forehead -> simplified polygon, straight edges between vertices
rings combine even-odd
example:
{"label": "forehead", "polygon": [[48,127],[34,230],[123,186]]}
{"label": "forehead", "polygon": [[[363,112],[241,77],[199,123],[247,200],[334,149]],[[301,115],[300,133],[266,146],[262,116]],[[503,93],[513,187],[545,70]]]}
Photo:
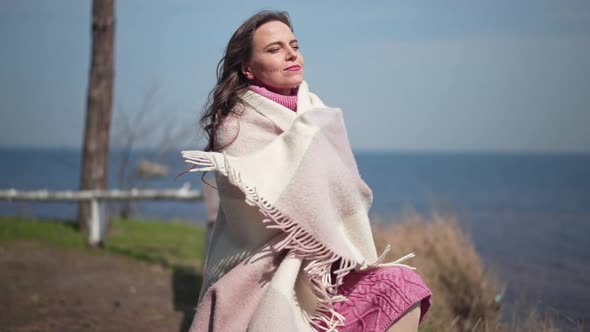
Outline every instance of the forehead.
{"label": "forehead", "polygon": [[272,21],[264,24],[257,28],[254,34],[253,39],[253,43],[255,48],[264,47],[270,43],[280,41],[288,43],[295,38],[293,33],[289,27],[285,24],[279,21]]}

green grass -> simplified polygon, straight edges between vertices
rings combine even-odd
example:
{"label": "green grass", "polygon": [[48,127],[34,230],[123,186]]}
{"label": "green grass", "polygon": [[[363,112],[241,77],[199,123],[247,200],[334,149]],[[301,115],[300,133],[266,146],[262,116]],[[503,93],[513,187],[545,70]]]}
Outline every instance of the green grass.
{"label": "green grass", "polygon": [[205,248],[205,228],[181,222],[169,222],[134,220],[113,220],[106,239],[105,249],[110,252],[127,255],[142,260],[170,266],[177,265],[188,265],[195,266],[200,264],[204,258]]}
{"label": "green grass", "polygon": [[0,241],[25,240],[38,240],[53,246],[65,248],[85,248],[86,243],[80,233],[75,229],[73,224],[54,220],[46,220],[28,219],[16,217],[0,217]]}
{"label": "green grass", "polygon": [[[138,220],[123,220],[117,219],[111,221],[103,248],[98,250],[104,253],[112,253],[128,256],[140,260],[171,267],[186,266],[199,268],[203,259],[205,250],[204,245],[205,232],[204,227],[175,221],[171,222]],[[87,236],[78,232],[71,222],[43,219],[29,219],[14,217],[0,217],[0,241],[33,240],[42,242],[55,247],[74,249],[89,250],[87,243]]]}

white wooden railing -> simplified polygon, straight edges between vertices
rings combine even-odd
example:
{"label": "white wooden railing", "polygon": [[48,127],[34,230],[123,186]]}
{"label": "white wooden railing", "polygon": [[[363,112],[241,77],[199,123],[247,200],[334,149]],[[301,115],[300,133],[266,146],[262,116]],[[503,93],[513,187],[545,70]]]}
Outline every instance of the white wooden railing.
{"label": "white wooden railing", "polygon": [[[155,189],[107,190],[69,190],[59,191],[41,190],[23,191],[15,189],[0,190],[0,200],[15,201],[64,201],[68,202],[90,201],[91,205],[91,214],[89,222],[89,242],[92,246],[103,242],[105,234],[105,202],[115,200],[171,200],[194,201],[200,201],[204,199],[203,195],[199,190],[190,190],[190,184],[186,183],[180,189]],[[214,216],[209,216],[212,212],[208,206],[208,219],[214,218]]]}

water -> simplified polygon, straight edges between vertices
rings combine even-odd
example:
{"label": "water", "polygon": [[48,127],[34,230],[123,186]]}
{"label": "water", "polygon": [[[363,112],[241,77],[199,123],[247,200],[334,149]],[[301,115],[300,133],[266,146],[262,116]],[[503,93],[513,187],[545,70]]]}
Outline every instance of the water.
{"label": "water", "polygon": [[507,287],[505,298],[510,304],[523,297],[527,304],[559,311],[562,324],[567,320],[565,316],[590,322],[590,311],[584,307],[590,302],[590,172],[590,155],[584,155],[434,154],[380,154],[358,153],[357,160],[361,174],[374,191],[375,199],[374,211],[384,214],[394,213],[407,206],[424,213],[440,207],[450,206],[470,233],[476,248],[490,266],[500,274]]}
{"label": "water", "polygon": [[[469,231],[476,247],[489,265],[498,271],[507,285],[506,301],[513,301],[523,293],[528,304],[537,304],[556,309],[563,315],[590,322],[590,312],[583,307],[590,302],[590,161],[590,155],[446,154],[391,153],[357,152],[356,156],[361,175],[373,190],[374,204],[370,214],[385,217],[398,214],[408,207],[426,214],[435,209],[451,207]],[[65,149],[1,148],[0,153],[0,188],[35,189],[75,189],[79,187],[80,156],[78,151]],[[144,202],[137,206],[140,215],[151,218],[177,218],[197,222],[204,220],[205,214],[202,204],[177,202]],[[0,215],[21,215],[72,219],[76,213],[76,204],[62,203],[16,203],[0,202]],[[168,156],[172,166],[170,176],[147,182],[137,183],[138,186],[153,188],[179,187],[188,180],[194,188],[200,188],[200,177],[193,174],[184,175],[176,183],[173,178],[185,168],[179,154]],[[110,166],[110,187],[116,187],[121,154],[112,152]],[[142,156],[152,154],[147,151],[133,153],[131,160],[132,165]]]}

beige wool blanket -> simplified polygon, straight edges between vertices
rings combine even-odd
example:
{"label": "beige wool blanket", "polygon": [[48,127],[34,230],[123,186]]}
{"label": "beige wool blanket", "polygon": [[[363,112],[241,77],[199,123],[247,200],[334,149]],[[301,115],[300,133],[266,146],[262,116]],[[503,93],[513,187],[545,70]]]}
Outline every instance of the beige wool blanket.
{"label": "beige wool blanket", "polygon": [[378,258],[367,213],[372,201],[372,192],[360,176],[349,143],[341,109],[325,107],[317,96],[309,92],[305,81],[299,86],[297,113],[252,91],[242,94],[242,106],[229,115],[216,136],[223,152],[182,151],[185,161],[197,166],[190,171],[215,171],[220,201],[218,216],[210,241],[205,266],[205,274],[197,310],[190,331],[337,331],[345,318],[333,309],[333,304],[347,299],[337,295],[337,289],[351,269],[362,270],[382,266],[399,265],[412,268],[399,262],[414,256],[410,254],[392,263],[382,263],[385,252]]}

